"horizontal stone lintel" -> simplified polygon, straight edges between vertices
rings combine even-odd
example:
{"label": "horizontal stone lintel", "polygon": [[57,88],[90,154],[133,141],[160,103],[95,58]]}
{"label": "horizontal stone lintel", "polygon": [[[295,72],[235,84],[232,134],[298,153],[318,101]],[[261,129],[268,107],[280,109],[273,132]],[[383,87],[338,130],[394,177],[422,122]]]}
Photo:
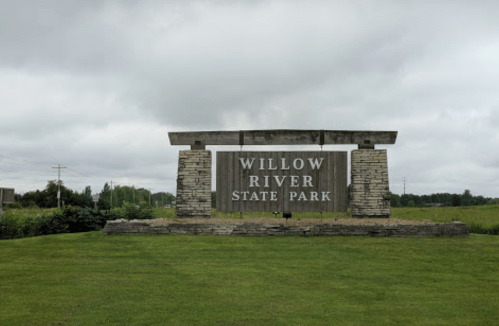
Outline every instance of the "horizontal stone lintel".
{"label": "horizontal stone lintel", "polygon": [[[297,130],[288,129],[284,130],[252,130],[230,131],[209,131],[187,132],[169,132],[170,145],[277,145],[316,145],[339,144],[394,144],[397,137],[397,131],[363,131],[341,130]],[[360,151],[371,151],[368,149],[363,149]]]}

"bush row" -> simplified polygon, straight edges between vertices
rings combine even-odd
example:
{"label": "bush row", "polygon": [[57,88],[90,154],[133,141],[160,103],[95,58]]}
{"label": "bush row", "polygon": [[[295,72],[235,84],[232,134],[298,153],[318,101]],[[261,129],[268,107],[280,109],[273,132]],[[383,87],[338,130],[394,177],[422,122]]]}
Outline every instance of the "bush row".
{"label": "bush row", "polygon": [[105,226],[107,220],[112,220],[122,218],[129,219],[145,219],[154,218],[153,209],[144,204],[138,205],[140,206],[125,203],[122,208],[116,208],[108,211],[69,206],[62,208],[51,213],[25,217],[14,214],[14,210],[7,210],[0,219],[0,239],[9,239],[52,234],[64,233],[85,232],[99,230]]}
{"label": "bush row", "polygon": [[499,235],[499,224],[493,225],[489,227],[482,226],[481,224],[475,222],[471,222],[469,223],[468,224],[468,228],[470,233],[483,234],[495,235]]}

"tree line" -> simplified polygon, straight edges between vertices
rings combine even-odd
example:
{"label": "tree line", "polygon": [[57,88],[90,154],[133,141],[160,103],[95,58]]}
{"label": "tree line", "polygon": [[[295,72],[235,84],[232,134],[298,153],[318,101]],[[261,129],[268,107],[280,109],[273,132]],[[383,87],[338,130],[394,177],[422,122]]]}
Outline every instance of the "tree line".
{"label": "tree line", "polygon": [[440,193],[428,195],[421,195],[407,194],[399,195],[391,193],[391,207],[417,206],[419,207],[426,206],[468,206],[483,205],[490,204],[488,205],[499,204],[499,198],[493,198],[481,196],[473,196],[469,190],[465,190],[463,194]]}
{"label": "tree line", "polygon": [[108,183],[105,183],[103,190],[99,193],[99,199],[96,206],[100,209],[108,209],[118,207],[122,207],[125,202],[136,204],[142,203],[151,206],[156,206],[156,201],[159,207],[165,205],[170,205],[175,201],[175,197],[171,193],[165,192],[160,192],[152,194],[148,189],[142,188],[138,188],[127,186],[115,186],[112,190]]}
{"label": "tree line", "polygon": [[[103,188],[99,193],[99,199],[96,205],[98,209],[108,210],[112,208],[122,207],[124,203],[140,204],[155,207],[157,202],[158,206],[171,205],[175,202],[175,196],[168,192],[160,192],[152,194],[148,189],[125,186],[117,186],[112,189],[106,181]],[[391,197],[391,207],[397,207],[416,206],[420,207],[425,206],[470,206],[492,204],[499,205],[499,198],[493,198],[481,196],[475,196],[471,194],[470,190],[465,190],[463,194],[440,193],[428,195],[423,195],[405,194],[401,195],[390,193]],[[46,189],[27,192],[23,195],[17,194],[15,196],[16,203],[9,206],[16,207],[22,207],[26,208],[31,207],[50,208],[57,207],[57,199],[58,183],[55,179],[48,182]],[[61,181],[61,204],[64,206],[93,207],[95,204],[93,200],[91,187],[87,186],[83,192],[79,193],[64,186]],[[212,191],[212,207],[216,207],[216,193]]]}
{"label": "tree line", "polygon": [[[159,206],[170,204],[175,201],[175,197],[171,193],[165,192],[160,192],[153,194],[147,189],[127,186],[119,186],[113,187],[112,192],[110,185],[106,182],[103,188],[99,193],[99,199],[96,206],[99,209],[109,210],[111,208],[122,207],[125,202],[129,203],[156,206],[156,200]],[[16,193],[15,198],[16,203],[9,206],[21,208],[37,207],[42,208],[50,208],[57,207],[57,194],[59,185],[56,180],[50,180],[44,190],[29,191],[22,195]],[[93,200],[91,187],[87,186],[81,193],[70,189],[65,186],[60,181],[60,194],[61,206],[95,207],[95,204]]]}

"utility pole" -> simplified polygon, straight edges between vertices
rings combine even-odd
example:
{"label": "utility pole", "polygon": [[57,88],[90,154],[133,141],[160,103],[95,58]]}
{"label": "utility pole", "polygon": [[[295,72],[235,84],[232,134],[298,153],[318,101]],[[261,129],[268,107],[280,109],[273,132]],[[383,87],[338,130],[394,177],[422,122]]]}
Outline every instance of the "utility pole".
{"label": "utility pole", "polygon": [[405,190],[406,186],[406,177],[403,177],[404,181],[404,196],[406,194]]}
{"label": "utility pole", "polygon": [[149,206],[151,206],[151,188],[149,188]]}
{"label": "utility pole", "polygon": [[58,167],[51,167],[54,169],[58,169],[58,191],[57,195],[58,203],[58,207],[56,208],[60,208],[60,184],[61,186],[60,177],[60,169],[64,169],[67,167],[61,167],[60,163],[59,165],[58,163]]}

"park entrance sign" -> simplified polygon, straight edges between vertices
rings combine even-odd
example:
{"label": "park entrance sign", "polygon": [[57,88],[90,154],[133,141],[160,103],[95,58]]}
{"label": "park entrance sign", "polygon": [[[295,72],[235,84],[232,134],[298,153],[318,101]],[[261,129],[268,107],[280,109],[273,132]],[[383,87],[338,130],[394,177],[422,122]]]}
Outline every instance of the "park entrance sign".
{"label": "park entrance sign", "polygon": [[[397,137],[397,131],[296,130],[243,130],[235,131],[169,132],[170,145],[189,145],[192,149],[179,152],[176,207],[176,217],[211,217],[211,176],[212,160],[211,151],[205,149],[207,145],[233,145],[240,146],[241,152],[217,152],[217,210],[224,212],[263,211],[272,212],[331,212],[346,211],[348,203],[352,217],[389,217],[391,212],[388,179],[387,150],[374,149],[376,144],[394,144]],[[307,152],[249,152],[241,150],[247,145],[320,145],[321,151]],[[350,200],[347,204],[347,152],[322,152],[322,145],[355,144],[359,148],[351,151],[350,164]]]}
{"label": "park entrance sign", "polygon": [[237,151],[233,152],[217,152],[216,210],[222,212],[345,212],[347,208],[347,152],[305,151],[299,152],[250,152]]}

